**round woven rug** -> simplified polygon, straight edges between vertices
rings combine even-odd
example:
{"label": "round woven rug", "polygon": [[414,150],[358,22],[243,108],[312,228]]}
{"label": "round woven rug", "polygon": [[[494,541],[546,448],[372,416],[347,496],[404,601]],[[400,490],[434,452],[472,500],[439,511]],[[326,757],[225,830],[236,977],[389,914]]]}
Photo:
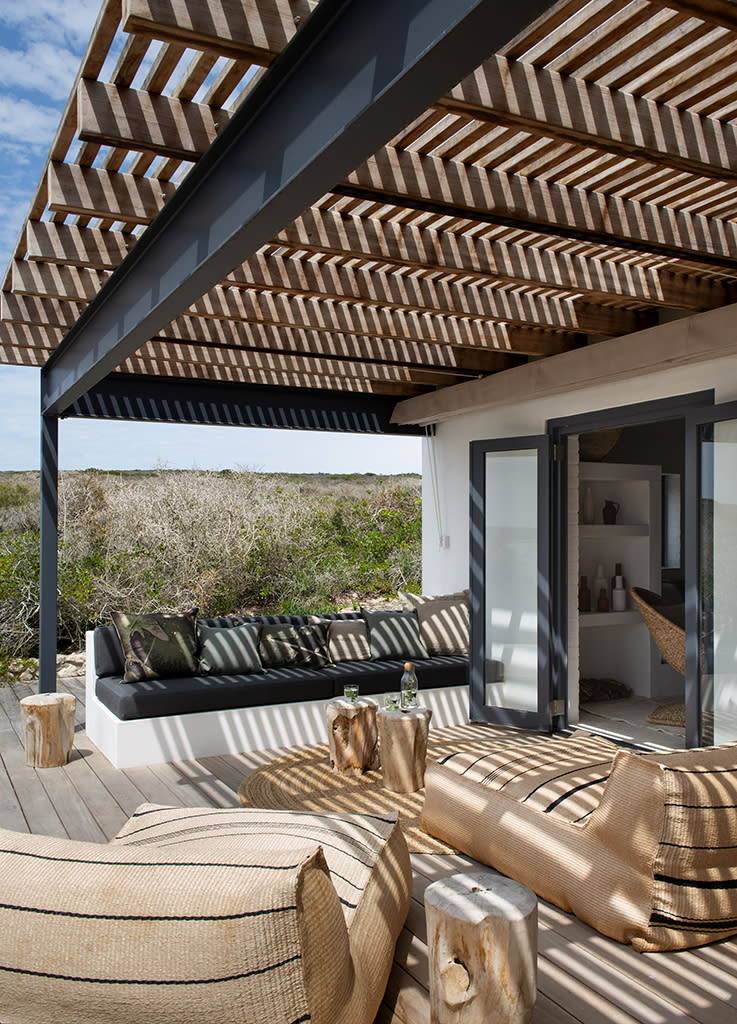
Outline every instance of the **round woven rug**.
{"label": "round woven rug", "polygon": [[243,806],[328,813],[388,815],[398,811],[400,825],[412,853],[454,853],[454,849],[422,831],[418,825],[425,794],[424,788],[413,793],[396,793],[385,788],[381,771],[369,771],[358,777],[344,776],[331,771],[328,744],[297,749],[260,767],[246,777],[237,792]]}
{"label": "round woven rug", "polygon": [[681,702],[677,702],[658,706],[649,713],[646,719],[646,723],[671,726],[685,727],[685,704]]}

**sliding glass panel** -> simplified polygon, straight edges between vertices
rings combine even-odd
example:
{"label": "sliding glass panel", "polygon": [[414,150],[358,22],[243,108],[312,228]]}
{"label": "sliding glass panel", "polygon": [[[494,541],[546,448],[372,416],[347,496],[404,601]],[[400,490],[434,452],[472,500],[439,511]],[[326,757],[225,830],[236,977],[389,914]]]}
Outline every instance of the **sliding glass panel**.
{"label": "sliding glass panel", "polygon": [[737,740],[737,420],[732,419],[702,426],[700,441],[700,528],[699,532],[700,588],[699,625],[701,671],[702,742],[717,744]]}
{"label": "sliding glass panel", "polygon": [[548,472],[547,437],[473,443],[472,450],[472,717],[530,728],[549,729],[549,650],[547,570],[548,554]]}
{"label": "sliding glass panel", "polygon": [[533,449],[516,452],[486,453],[486,594],[485,703],[492,706],[536,712],[538,705],[538,611],[537,451]]}

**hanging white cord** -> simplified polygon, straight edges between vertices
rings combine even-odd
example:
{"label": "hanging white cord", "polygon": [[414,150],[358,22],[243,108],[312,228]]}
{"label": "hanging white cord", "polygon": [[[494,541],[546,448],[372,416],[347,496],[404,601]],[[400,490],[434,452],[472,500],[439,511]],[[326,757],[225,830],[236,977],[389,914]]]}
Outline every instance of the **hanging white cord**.
{"label": "hanging white cord", "polygon": [[438,533],[438,546],[442,549],[444,536],[442,526],[438,482],[436,455],[435,436],[433,428],[429,424],[426,428],[426,438],[427,442],[430,467],[430,479],[436,522]]}

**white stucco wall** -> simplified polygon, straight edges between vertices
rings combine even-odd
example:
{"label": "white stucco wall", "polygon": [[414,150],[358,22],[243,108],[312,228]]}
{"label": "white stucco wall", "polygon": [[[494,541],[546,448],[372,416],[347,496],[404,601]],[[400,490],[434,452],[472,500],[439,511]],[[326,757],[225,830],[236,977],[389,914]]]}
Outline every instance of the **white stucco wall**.
{"label": "white stucco wall", "polygon": [[468,586],[469,546],[469,445],[471,441],[543,433],[549,419],[714,389],[717,403],[737,400],[737,358],[729,357],[670,370],[573,392],[494,408],[457,417],[437,425],[435,438],[423,442],[423,592],[429,594],[450,592]]}

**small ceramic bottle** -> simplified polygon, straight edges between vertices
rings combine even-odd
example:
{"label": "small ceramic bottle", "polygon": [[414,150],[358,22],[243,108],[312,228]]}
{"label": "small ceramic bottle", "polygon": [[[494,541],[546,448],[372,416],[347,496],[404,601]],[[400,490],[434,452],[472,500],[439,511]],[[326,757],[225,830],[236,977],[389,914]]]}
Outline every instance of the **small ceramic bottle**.
{"label": "small ceramic bottle", "polygon": [[582,512],[583,514],[583,522],[586,524],[593,524],[594,520],[594,501],[591,487],[586,487],[584,492]]}
{"label": "small ceramic bottle", "polygon": [[604,567],[602,563],[597,566],[594,582],[593,593],[598,603],[602,589],[608,598],[609,587],[607,578],[604,573]]}
{"label": "small ceramic bottle", "polygon": [[615,583],[612,592],[612,611],[622,611],[626,610],[626,606],[627,600],[623,577],[620,575],[615,576]]}
{"label": "small ceramic bottle", "polygon": [[591,592],[588,586],[587,576],[583,575],[580,579],[579,594],[579,613],[585,614],[591,612]]}

